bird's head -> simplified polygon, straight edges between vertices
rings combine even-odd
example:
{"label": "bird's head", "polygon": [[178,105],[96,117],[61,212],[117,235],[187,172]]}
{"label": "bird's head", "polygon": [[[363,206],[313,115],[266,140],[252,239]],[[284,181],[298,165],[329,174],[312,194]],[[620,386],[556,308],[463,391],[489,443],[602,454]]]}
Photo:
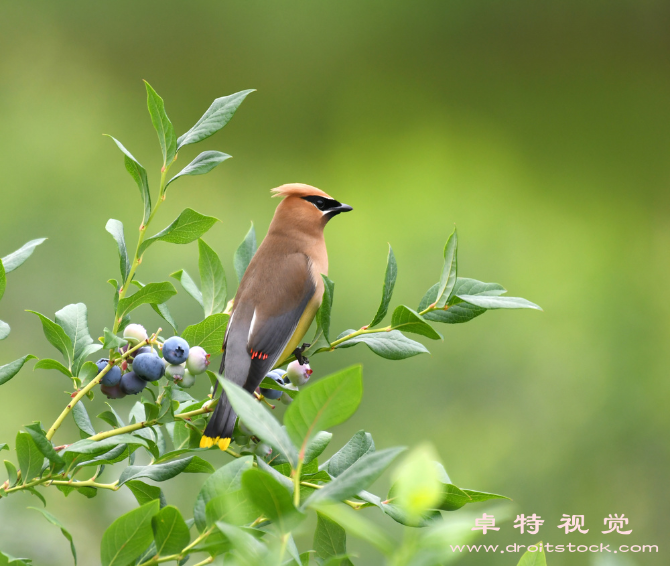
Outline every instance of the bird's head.
{"label": "bird's head", "polygon": [[284,197],[282,203],[278,206],[276,214],[284,216],[293,223],[323,227],[333,217],[343,212],[351,211],[352,207],[338,201],[323,191],[312,186],[295,183],[283,185],[272,190],[274,197]]}

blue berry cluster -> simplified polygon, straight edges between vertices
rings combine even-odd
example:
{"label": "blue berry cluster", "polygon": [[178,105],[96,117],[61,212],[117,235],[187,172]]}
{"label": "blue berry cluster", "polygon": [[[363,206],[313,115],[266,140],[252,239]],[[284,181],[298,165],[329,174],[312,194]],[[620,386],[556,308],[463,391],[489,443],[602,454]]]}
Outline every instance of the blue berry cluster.
{"label": "blue berry cluster", "polygon": [[[209,364],[210,355],[202,348],[198,346],[191,347],[183,338],[175,336],[166,340],[161,347],[162,357],[150,346],[142,346],[125,358],[119,357],[111,360],[103,358],[95,362],[100,372],[108,365],[112,365],[101,381],[101,390],[110,400],[140,393],[151,382],[156,382],[164,376],[182,388],[192,387],[195,382],[195,376],[205,372]],[[124,331],[124,337],[129,343],[119,349],[119,354],[124,354],[148,337],[145,329],[140,324],[130,324]]]}

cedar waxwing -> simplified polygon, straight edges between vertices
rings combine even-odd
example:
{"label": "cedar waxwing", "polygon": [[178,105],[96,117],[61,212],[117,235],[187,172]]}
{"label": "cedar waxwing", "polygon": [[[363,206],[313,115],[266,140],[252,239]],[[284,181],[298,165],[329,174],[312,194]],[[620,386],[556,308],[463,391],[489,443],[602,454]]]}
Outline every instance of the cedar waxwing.
{"label": "cedar waxwing", "polygon": [[[321,274],[328,275],[328,260],[323,231],[328,221],[337,214],[353,210],[350,206],[339,202],[317,188],[302,184],[287,184],[272,190],[275,197],[284,197],[277,207],[266,237],[252,259],[239,285],[223,343],[223,356],[220,373],[252,394],[269,371],[294,353],[301,360],[302,349],[297,348],[312,322],[321,303],[324,286]],[[221,450],[228,449],[235,424],[236,415],[223,392],[207,425],[200,443],[201,448],[217,444]]]}

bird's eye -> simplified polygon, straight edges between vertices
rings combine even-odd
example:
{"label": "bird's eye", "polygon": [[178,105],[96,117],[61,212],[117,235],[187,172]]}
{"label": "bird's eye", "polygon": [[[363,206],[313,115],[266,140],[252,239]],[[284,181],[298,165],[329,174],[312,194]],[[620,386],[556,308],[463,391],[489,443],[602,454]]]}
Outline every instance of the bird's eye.
{"label": "bird's eye", "polygon": [[323,210],[324,208],[325,203],[324,203],[323,199],[317,199],[315,203],[317,207],[319,210]]}

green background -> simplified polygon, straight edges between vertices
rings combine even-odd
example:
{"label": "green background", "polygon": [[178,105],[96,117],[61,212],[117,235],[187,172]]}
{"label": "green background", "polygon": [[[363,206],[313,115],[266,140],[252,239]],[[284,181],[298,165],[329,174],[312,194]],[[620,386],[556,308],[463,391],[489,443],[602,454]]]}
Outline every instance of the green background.
{"label": "green background", "polygon": [[[313,358],[315,377],[356,362],[364,364],[365,396],[358,414],[335,431],[334,448],[361,427],[373,433],[378,448],[432,441],[456,485],[512,496],[515,513],[540,514],[546,521],[538,535],[520,535],[509,521],[485,543],[658,544],[660,555],[636,555],[634,565],[666,563],[670,413],[668,406],[670,138],[670,10],[667,3],[647,1],[484,1],[82,2],[4,2],[0,10],[0,157],[2,209],[0,256],[39,236],[50,238],[20,270],[10,274],[0,316],[12,326],[12,335],[0,345],[0,364],[27,353],[54,356],[29,308],[51,315],[67,303],[86,302],[94,336],[111,323],[111,289],[105,281],[118,273],[115,243],[103,229],[108,217],[121,219],[132,247],[141,211],[138,193],[107,133],[120,139],[147,168],[155,192],[160,152],[145,106],[144,78],[162,95],[178,135],[187,130],[217,96],[256,87],[230,124],[212,139],[181,151],[178,167],[206,148],[234,155],[208,176],[183,179],[171,187],[154,227],[163,228],[186,206],[222,219],[204,238],[221,254],[233,290],[232,254],[252,221],[263,236],[277,202],[268,198],[270,188],[293,181],[316,185],[356,209],[335,219],[327,228],[331,278],[336,282],[333,322],[335,332],[369,323],[379,301],[388,241],[393,245],[400,269],[393,303],[416,306],[425,290],[438,279],[444,242],[456,223],[460,237],[459,275],[501,283],[513,294],[539,303],[545,311],[493,311],[465,325],[440,326],[445,342],[426,342],[432,353],[396,363],[377,358],[363,346]],[[32,362],[0,391],[0,441],[12,443],[18,427],[38,419],[50,425],[65,404],[68,381],[56,371],[32,370]],[[22,494],[0,502],[0,549],[45,565],[70,564],[66,540],[28,505],[41,505],[36,498]],[[49,509],[73,531],[82,564],[96,564],[101,534],[114,518],[137,505],[128,490],[101,494],[94,501],[46,489]],[[137,275],[143,281],[161,281],[178,268],[197,273],[197,246],[154,245]],[[184,507],[186,516],[204,475],[187,475],[162,485],[170,502]],[[200,319],[199,306],[181,291],[169,304],[182,328]],[[556,528],[563,513],[585,515],[589,534],[565,536]],[[601,535],[604,516],[625,512],[633,535]],[[515,565],[519,556],[497,555],[465,557],[463,564]],[[592,564],[592,555],[549,555],[549,566]],[[360,564],[380,564],[380,556],[354,541]],[[160,322],[146,306],[134,318],[152,328]],[[73,441],[78,435],[69,420],[54,440]],[[104,401],[99,394],[88,412],[98,414]],[[108,470],[102,480],[114,481],[116,470]],[[126,413],[133,400],[116,402]],[[390,518],[380,523],[397,532]]]}

